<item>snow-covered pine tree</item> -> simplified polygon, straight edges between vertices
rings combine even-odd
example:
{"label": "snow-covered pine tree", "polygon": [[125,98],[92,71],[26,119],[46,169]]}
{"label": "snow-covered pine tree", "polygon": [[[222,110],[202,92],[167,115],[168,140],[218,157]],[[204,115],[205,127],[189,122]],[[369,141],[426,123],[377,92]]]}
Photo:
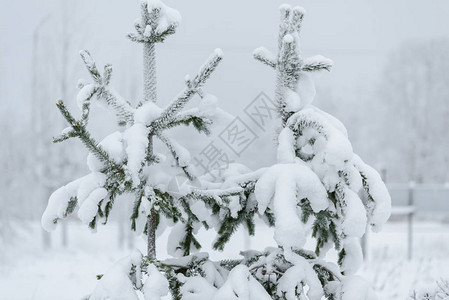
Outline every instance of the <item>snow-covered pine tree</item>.
{"label": "snow-covered pine tree", "polygon": [[[275,227],[274,238],[279,248],[267,249],[263,252],[251,251],[243,253],[244,258],[240,263],[247,265],[251,273],[265,288],[272,299],[325,299],[371,299],[375,297],[364,280],[355,275],[363,260],[362,252],[359,239],[363,236],[368,225],[375,231],[379,231],[390,215],[391,201],[389,194],[378,173],[354,154],[346,129],[340,121],[311,104],[315,96],[315,87],[308,73],[331,69],[333,62],[321,56],[303,59],[299,47],[299,35],[304,15],[303,8],[281,5],[280,10],[281,16],[278,41],[277,55],[264,48],[254,50],[254,57],[275,70],[276,76],[275,100],[282,127],[278,135],[277,164],[256,173],[260,174],[255,182],[253,193],[258,214],[265,217],[268,224]],[[338,251],[338,264],[324,261],[326,254],[332,247]],[[304,248],[307,238],[313,239],[315,248],[312,252]],[[241,210],[248,211],[248,205]]]}
{"label": "snow-covered pine tree", "polygon": [[[206,268],[198,264],[205,274],[198,273],[207,279],[201,287],[186,283],[182,288],[190,287],[190,299],[285,299],[289,300],[304,299],[317,300],[322,298],[347,300],[376,298],[367,282],[355,274],[363,260],[360,240],[369,225],[375,231],[379,231],[390,215],[391,201],[389,194],[378,173],[354,154],[346,129],[340,121],[311,104],[315,96],[314,84],[307,73],[331,69],[332,61],[321,56],[303,59],[299,47],[299,35],[304,14],[303,8],[281,5],[281,20],[277,55],[264,48],[255,49],[254,57],[274,69],[276,73],[276,105],[282,125],[279,132],[277,150],[277,164],[251,172],[239,165],[232,165],[225,175],[212,186],[221,190],[232,188],[243,191],[238,195],[225,198],[227,206],[220,208],[218,235],[214,245],[215,249],[222,249],[239,225],[244,225],[251,235],[255,233],[255,219],[259,218],[274,228],[274,239],[279,247],[257,251],[253,250],[241,252],[243,259],[223,261],[219,265],[228,272],[223,284],[210,281],[211,275],[204,272]],[[338,252],[338,262],[326,261],[326,255],[332,247]],[[313,250],[305,247],[307,239],[314,241]],[[209,297],[204,297],[205,291],[210,292]],[[211,285],[206,288],[207,281]]]}
{"label": "snow-covered pine tree", "polygon": [[[172,193],[167,187],[170,180],[182,171],[189,180],[194,180],[195,176],[190,164],[189,151],[172,139],[166,130],[182,125],[192,126],[202,133],[209,134],[209,127],[212,123],[211,117],[216,109],[216,97],[203,93],[202,88],[222,59],[222,50],[216,49],[194,77],[186,76],[185,86],[168,106],[162,108],[156,105],[157,91],[155,45],[162,42],[175,32],[181,20],[180,13],[157,0],[142,0],[141,5],[141,18],[134,23],[136,32],[127,35],[132,41],[143,44],[144,84],[144,99],[135,106],[121,97],[111,86],[112,66],[107,64],[101,74],[88,51],[81,51],[80,55],[93,81],[89,84],[80,79],[77,103],[81,111],[81,116],[78,120],[66,107],[62,100],[56,104],[69,126],[53,141],[62,142],[71,138],[78,138],[90,152],[87,158],[87,164],[91,172],[87,175],[71,182],[55,191],[51,196],[42,218],[42,226],[49,231],[54,230],[59,221],[76,211],[80,220],[94,230],[99,222],[106,224],[115,201],[122,194],[134,194],[134,207],[130,217],[132,230],[146,233],[148,242],[147,254],[145,258],[138,252],[115,265],[106,273],[89,299],[137,299],[136,290],[144,294],[145,299],[155,299],[168,293],[169,287],[174,298],[179,298],[179,283],[171,266],[157,262],[156,255],[155,231],[163,217],[174,224],[181,222],[182,233],[178,234],[179,243],[174,246],[183,255],[188,255],[191,248],[200,248],[199,244],[193,235],[193,221],[200,222],[190,210],[190,204],[200,197],[210,197],[198,191],[194,192],[186,185],[187,190]],[[110,134],[98,142],[92,135],[88,126],[92,104],[97,104],[115,114],[121,129]],[[184,110],[185,106],[197,94],[201,99],[198,108]],[[232,191],[214,192],[215,197],[231,195]],[[194,256],[184,261],[196,261]],[[159,271],[163,272],[168,280]]]}

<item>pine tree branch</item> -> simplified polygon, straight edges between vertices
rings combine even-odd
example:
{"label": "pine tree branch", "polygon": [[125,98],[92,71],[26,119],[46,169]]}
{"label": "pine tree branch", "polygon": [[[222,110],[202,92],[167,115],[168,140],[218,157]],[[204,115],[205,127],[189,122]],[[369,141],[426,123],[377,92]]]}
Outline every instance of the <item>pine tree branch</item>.
{"label": "pine tree branch", "polygon": [[144,34],[134,33],[128,33],[127,36],[132,42],[140,43],[149,44],[163,43],[164,42],[166,38],[175,33],[175,28],[171,27],[161,33],[156,33],[149,36],[145,36]]}
{"label": "pine tree branch", "polygon": [[194,179],[193,173],[189,170],[191,169],[189,164],[186,164],[186,162],[181,161],[180,156],[178,152],[178,150],[176,146],[174,146],[173,141],[164,134],[161,132],[157,132],[156,135],[160,140],[164,143],[171,153],[177,164],[183,171],[190,181]]}
{"label": "pine tree branch", "polygon": [[134,23],[134,26],[138,34],[143,35],[144,31],[144,30],[141,25],[141,21],[140,19],[136,19]]}
{"label": "pine tree branch", "polygon": [[103,82],[105,86],[109,85],[111,79],[112,73],[112,65],[108,64],[104,66],[103,78]]}
{"label": "pine tree branch", "polygon": [[[120,168],[114,161],[110,159],[109,154],[100,146],[98,142],[93,139],[83,123],[76,120],[70,113],[65,106],[65,105],[61,99],[57,104],[57,106],[64,118],[65,118],[72,128],[72,132],[70,135],[73,137],[77,137],[81,140],[88,150],[94,154],[99,160],[107,164],[115,167]],[[55,143],[59,141],[58,139],[55,139]]]}
{"label": "pine tree branch", "polygon": [[153,123],[156,128],[164,128],[168,124],[173,121],[173,117],[184,107],[199,90],[205,83],[212,73],[213,73],[223,57],[223,53],[220,49],[216,49],[212,55],[208,59],[205,64],[201,67],[198,73],[193,80],[188,80],[187,85],[184,89],[172,102],[164,111],[159,118],[154,121]]}
{"label": "pine tree branch", "polygon": [[67,205],[66,211],[64,213],[64,218],[73,213],[78,203],[78,201],[77,197],[71,197]]}
{"label": "pine tree branch", "polygon": [[225,190],[219,189],[215,190],[211,189],[196,189],[192,191],[189,195],[194,198],[199,198],[206,202],[207,204],[211,204],[212,203],[217,204],[221,206],[225,203],[227,202],[226,198],[232,196],[236,196],[241,194],[244,190],[243,188],[230,188]]}
{"label": "pine tree branch", "polygon": [[280,7],[280,21],[278,37],[278,52],[276,57],[263,47],[256,49],[253,54],[256,59],[269,66],[275,68],[276,72],[276,81],[275,100],[278,112],[283,122],[284,126],[293,112],[286,110],[286,89],[297,90],[302,71],[303,72],[311,72],[323,70],[330,71],[332,64],[330,60],[321,57],[318,59],[315,57],[303,61],[299,48],[299,36],[305,12],[301,7],[295,7],[293,8],[289,5],[285,4]]}
{"label": "pine tree branch", "polygon": [[293,8],[293,13],[290,30],[291,33],[296,32],[299,34],[300,33],[303,19],[304,19],[305,11],[302,7],[297,6]]}
{"label": "pine tree branch", "polygon": [[[220,217],[221,221],[221,225],[215,242],[213,248],[222,250],[233,234],[241,224],[245,225],[250,235],[254,235],[255,224],[253,220],[257,209],[256,205],[248,206],[248,198],[254,189],[254,184],[247,183],[249,184],[243,184],[244,186],[240,188],[233,188],[225,190],[202,190],[198,189],[194,190],[189,194],[179,200],[188,199],[194,199],[203,201],[208,208],[212,210],[212,214]],[[239,197],[239,203],[241,207],[236,216],[231,213],[234,209],[230,207],[231,204],[230,197]],[[226,211],[225,215],[222,211]]]}
{"label": "pine tree branch", "polygon": [[312,57],[305,60],[301,68],[302,71],[309,72],[313,72],[318,71],[325,70],[330,72],[333,65],[333,62],[329,59],[325,58],[321,56],[314,56],[316,57]]}
{"label": "pine tree branch", "polygon": [[169,36],[175,33],[177,28],[179,24],[177,23],[169,24],[165,30],[161,32],[157,31],[158,27],[161,17],[161,7],[153,7],[150,12],[147,2],[141,2],[141,19],[135,21],[134,26],[137,33],[129,33],[127,36],[131,41],[139,43],[145,43],[149,44],[162,43]]}
{"label": "pine tree branch", "polygon": [[90,54],[88,50],[82,50],[81,52],[80,50],[80,55],[85,65],[91,76],[96,84],[101,85],[102,85],[102,81],[101,76],[95,64],[95,63]]}
{"label": "pine tree branch", "polygon": [[118,119],[120,125],[129,124],[133,124],[134,112],[134,108],[125,100],[120,96],[112,89],[104,85],[99,91],[99,97],[103,98],[109,106],[113,108]]}
{"label": "pine tree branch", "polygon": [[[86,50],[82,50],[80,54],[86,67],[97,86],[91,93],[86,101],[91,99],[94,94],[97,94],[98,98],[103,98],[110,107],[114,109],[121,125],[133,123],[134,108],[132,108],[130,104],[121,97],[112,89],[109,86],[112,75],[112,66],[109,64],[105,65],[103,75],[101,76],[90,53]],[[83,106],[83,118],[87,123],[88,115],[88,106],[86,111]],[[84,88],[84,85],[79,86]]]}
{"label": "pine tree branch", "polygon": [[[248,219],[252,219],[255,213],[255,208],[251,209],[253,210],[247,211],[242,209],[239,213],[236,218],[233,217],[229,214],[225,215],[222,220],[221,225],[217,233],[218,235],[212,247],[217,250],[223,250],[226,244],[230,239],[231,237],[236,231],[240,225],[245,223]],[[254,232],[251,233],[254,234]]]}
{"label": "pine tree branch", "polygon": [[178,201],[167,192],[163,192],[157,189],[154,189],[155,196],[157,197],[157,206],[158,204],[160,210],[167,218],[172,219],[175,223],[179,221],[184,222],[185,224],[185,220],[182,214],[181,214]]}
{"label": "pine tree branch", "polygon": [[132,42],[141,43],[143,43],[148,42],[143,38],[142,34],[128,33],[127,36]]}
{"label": "pine tree branch", "polygon": [[329,130],[319,117],[311,114],[304,113],[302,110],[291,115],[286,124],[294,133],[296,136],[306,128],[313,128],[321,135],[328,141],[328,134]]}
{"label": "pine tree branch", "polygon": [[293,35],[288,34],[284,37],[283,41],[279,56],[278,71],[283,73],[282,80],[283,78],[282,87],[288,87],[293,90],[295,90],[300,77],[301,67],[302,61],[298,51],[298,46],[295,39]]}
{"label": "pine tree branch", "polygon": [[257,60],[273,68],[276,68],[277,62],[276,63],[276,58],[269,50],[264,47],[260,47],[260,48],[255,49],[253,53],[253,57]]}
{"label": "pine tree branch", "polygon": [[86,99],[84,99],[84,101],[82,105],[82,112],[81,123],[86,126],[89,120],[89,117],[91,104],[91,100],[94,95],[98,92],[98,89],[94,87]]}
{"label": "pine tree branch", "polygon": [[278,49],[281,49],[285,35],[289,33],[290,31],[290,18],[292,9],[290,5],[286,4],[282,4],[280,8],[280,21],[279,25],[278,44]]}
{"label": "pine tree branch", "polygon": [[192,113],[187,113],[189,114],[179,114],[174,117],[169,123],[165,125],[167,129],[170,128],[176,127],[180,125],[184,125],[186,126],[193,125],[200,133],[204,133],[209,136],[211,130],[207,127],[213,123],[212,120],[200,115],[196,115]]}
{"label": "pine tree branch", "polygon": [[204,85],[206,81],[215,70],[218,65],[223,58],[223,51],[219,48],[215,49],[213,54],[209,57],[205,64],[201,67],[199,73],[197,74],[192,82],[192,88],[196,89],[200,88]]}

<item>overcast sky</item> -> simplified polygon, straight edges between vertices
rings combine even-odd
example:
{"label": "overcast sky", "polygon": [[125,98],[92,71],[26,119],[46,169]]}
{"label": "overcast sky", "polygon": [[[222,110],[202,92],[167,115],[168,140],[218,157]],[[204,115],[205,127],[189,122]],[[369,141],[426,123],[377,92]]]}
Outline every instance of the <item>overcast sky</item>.
{"label": "overcast sky", "polygon": [[[181,86],[185,73],[193,73],[215,47],[221,47],[225,53],[225,60],[217,73],[207,87],[221,98],[225,98],[225,107],[253,98],[259,91],[272,92],[273,72],[252,59],[251,54],[254,48],[262,45],[274,50],[278,20],[278,6],[285,1],[235,0],[220,1],[202,0],[166,0],[166,4],[178,9],[184,18],[178,32],[158,49],[159,62],[160,88],[161,97],[172,97]],[[320,81],[344,91],[353,84],[365,84],[376,80],[383,65],[386,54],[407,39],[449,38],[449,1],[443,0],[422,1],[418,0],[347,0],[343,1],[327,0],[290,1],[290,4],[303,6],[307,12],[302,34],[302,48],[305,55],[322,54],[334,60],[335,64],[333,72],[322,77]],[[127,41],[124,35],[133,29],[133,20],[138,17],[138,0],[78,0],[70,11],[71,33],[78,38],[70,45],[69,56],[76,62],[79,49],[88,48],[101,65],[110,61],[119,70],[137,73],[140,69],[140,47]],[[61,0],[12,1],[1,0],[0,21],[0,66],[1,74],[0,95],[10,103],[25,103],[30,96],[30,75],[32,40],[36,25],[46,18],[49,19],[38,32],[43,35],[52,34],[52,28],[61,14]],[[120,80],[120,71],[114,79]],[[82,71],[82,64],[76,66]]]}

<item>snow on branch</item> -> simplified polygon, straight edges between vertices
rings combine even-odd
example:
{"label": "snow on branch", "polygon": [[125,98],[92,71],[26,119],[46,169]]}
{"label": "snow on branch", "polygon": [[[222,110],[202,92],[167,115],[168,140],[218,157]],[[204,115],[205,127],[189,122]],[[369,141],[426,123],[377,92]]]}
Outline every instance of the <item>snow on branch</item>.
{"label": "snow on branch", "polygon": [[45,230],[50,231],[55,229],[57,221],[66,217],[70,214],[74,212],[77,207],[79,207],[78,216],[83,223],[87,224],[94,230],[97,215],[102,206],[103,208],[100,217],[104,216],[103,212],[104,210],[103,200],[110,194],[104,187],[106,183],[106,175],[100,172],[92,172],[92,173],[73,181],[55,191],[50,197],[48,205],[42,217],[42,225]]}
{"label": "snow on branch", "polygon": [[101,76],[97,68],[93,59],[87,50],[82,50],[80,54],[84,62],[87,69],[94,80],[94,84],[85,85],[85,84],[80,85],[80,91],[77,97],[78,106],[83,110],[83,114],[87,122],[89,107],[84,105],[86,102],[90,102],[92,97],[96,94],[98,99],[103,99],[109,107],[111,107],[115,112],[119,120],[119,123],[123,125],[132,122],[134,110],[131,105],[115,92],[115,90],[109,87],[112,74],[112,65],[105,65],[103,76]]}
{"label": "snow on branch", "polygon": [[257,48],[253,54],[254,58],[276,70],[276,90],[275,95],[279,113],[282,117],[283,123],[294,113],[302,109],[313,101],[315,96],[315,90],[314,83],[306,73],[323,70],[331,71],[332,61],[321,56],[317,56],[307,59],[303,59],[299,48],[300,32],[305,13],[304,9],[300,7],[292,7],[287,4],[280,6],[280,20],[278,40],[278,53],[275,55],[263,47]]}
{"label": "snow on branch", "polygon": [[333,65],[333,61],[320,55],[315,55],[317,56],[310,57],[304,60],[302,67],[302,71],[310,72],[319,71],[323,70],[330,71]]}
{"label": "snow on branch", "polygon": [[126,167],[129,174],[133,183],[133,186],[136,187],[141,183],[141,178],[140,178],[147,154],[147,150],[149,142],[148,136],[149,132],[148,128],[142,123],[136,123],[128,128],[123,134],[125,140],[127,145],[125,150],[127,155],[127,162]]}
{"label": "snow on branch", "polygon": [[299,6],[295,6],[293,9],[293,15],[292,17],[290,31],[300,33],[301,29],[302,22],[306,13],[305,9]]}
{"label": "snow on branch", "polygon": [[196,189],[192,191],[192,196],[197,197],[201,199],[207,203],[212,203],[220,205],[224,204],[227,201],[223,200],[227,197],[240,195],[243,191],[243,189],[239,187],[233,187],[235,188],[223,189]]}
{"label": "snow on branch", "polygon": [[162,113],[160,117],[154,121],[155,127],[158,128],[162,128],[173,121],[174,116],[183,109],[188,102],[199,90],[205,83],[212,73],[213,73],[223,57],[223,53],[221,49],[216,49],[214,52],[203,65],[200,69],[198,73],[193,80],[187,80],[186,83],[187,86],[178,95],[172,102]]}
{"label": "snow on branch", "polygon": [[100,91],[99,97],[101,97],[105,100],[107,104],[115,110],[115,113],[119,120],[119,125],[131,124],[134,111],[134,108],[124,99],[112,88],[104,86]]}
{"label": "snow on branch", "polygon": [[177,166],[181,167],[185,175],[191,180],[195,179],[190,169],[190,154],[188,150],[173,140],[169,138],[161,132],[157,132],[156,135],[165,145],[168,148],[176,162]]}
{"label": "snow on branch", "polygon": [[109,155],[99,144],[94,138],[92,138],[89,132],[86,128],[86,124],[84,124],[80,121],[75,120],[75,119],[70,113],[63,102],[59,101],[57,104],[57,106],[63,116],[67,121],[70,124],[71,128],[67,133],[63,133],[62,136],[54,139],[54,142],[60,142],[65,140],[71,137],[77,137],[81,140],[88,150],[96,156],[99,160],[108,164],[112,166],[118,166],[114,161],[110,159]]}
{"label": "snow on branch", "polygon": [[279,7],[280,12],[280,21],[279,28],[278,43],[278,47],[280,50],[285,35],[291,32],[291,21],[290,23],[292,7],[291,6],[287,4],[284,4]]}
{"label": "snow on branch", "polygon": [[[139,298],[134,290],[134,286],[142,287],[141,279],[142,279],[141,267],[142,261],[142,256],[137,249],[135,254],[125,257],[117,262],[104,274],[100,278],[94,290],[91,295],[89,295],[87,299],[92,300],[97,300],[111,298],[115,298],[131,300],[138,300]],[[154,283],[157,283],[163,286],[166,280],[164,277],[164,280],[154,280]],[[152,271],[151,278],[154,279],[156,277]],[[162,286],[161,290],[163,290]]]}
{"label": "snow on branch", "polygon": [[299,81],[299,76],[301,69],[301,58],[299,55],[299,50],[298,45],[294,36],[290,34],[284,36],[280,50],[278,66],[279,71],[283,73],[284,80],[283,85],[294,89]]}
{"label": "snow on branch", "polygon": [[299,205],[302,199],[307,199],[313,211],[318,212],[328,207],[327,197],[327,193],[318,177],[306,164],[278,164],[271,167],[260,177],[255,186],[255,194],[257,201],[259,214],[263,214],[268,207],[272,208],[276,220],[275,235],[274,237],[278,244],[284,247],[284,249],[299,248],[303,247],[306,240],[306,233],[303,225],[301,221],[302,215],[302,211]]}
{"label": "snow on branch", "polygon": [[136,21],[134,25],[137,33],[129,33],[128,36],[132,41],[140,43],[159,43],[164,41],[167,36],[174,34],[182,19],[178,11],[167,6],[159,0],[143,0],[141,3],[141,19]]}
{"label": "snow on branch", "polygon": [[73,181],[66,185],[53,192],[49,199],[47,207],[43,214],[41,219],[42,227],[47,231],[53,231],[56,227],[58,220],[65,218],[75,210],[78,201],[76,197],[77,195],[78,187],[82,179],[77,180]]}
{"label": "snow on branch", "polygon": [[[323,163],[332,165],[337,170],[342,170],[352,158],[353,154],[352,146],[345,134],[333,126],[333,124],[323,115],[315,112],[313,105],[292,115],[288,120],[286,125],[294,132],[298,140],[297,145],[299,153],[309,154],[313,155],[307,161],[316,158],[316,162],[323,160]],[[332,191],[331,184],[325,186]],[[306,146],[312,142],[313,146]],[[329,173],[324,171],[323,175]]]}
{"label": "snow on branch", "polygon": [[360,173],[362,180],[364,190],[368,199],[366,205],[369,212],[369,222],[375,232],[379,232],[390,216],[391,212],[391,198],[387,189],[378,172],[368,165],[364,163],[360,157],[356,155],[354,155],[353,163],[355,167]]}
{"label": "snow on branch", "polygon": [[206,117],[202,111],[197,108],[193,108],[195,109],[190,109],[179,113],[174,117],[170,123],[166,124],[167,128],[175,127],[181,125],[187,125],[185,126],[193,125],[196,130],[201,133],[201,132],[209,135],[210,131],[209,126],[214,122],[210,118]]}
{"label": "snow on branch", "polygon": [[84,51],[80,51],[80,55],[87,69],[91,75],[95,83],[99,85],[102,85],[102,81],[101,76],[99,72],[93,59],[90,54],[88,50],[82,50]]}
{"label": "snow on branch", "polygon": [[[137,251],[133,254],[117,262],[107,273],[102,276],[98,285],[91,297],[95,300],[99,297],[120,295],[128,299],[137,299],[133,286],[140,290],[144,295],[155,299],[159,299],[170,292],[173,299],[239,299],[243,297],[249,300],[264,300],[283,298],[291,300],[297,299],[298,295],[307,295],[307,299],[320,299],[324,296],[328,299],[347,299],[345,294],[357,295],[357,290],[346,277],[342,275],[335,264],[328,263],[316,257],[314,253],[297,249],[287,256],[281,248],[268,248],[263,252],[251,250],[242,252],[243,259],[212,261],[207,253],[198,253],[178,258],[172,258],[160,261],[143,256]],[[363,295],[371,293],[368,285],[361,279],[355,280],[364,290]],[[264,288],[267,276],[273,288],[268,289]]]}
{"label": "snow on branch", "polygon": [[253,53],[254,58],[269,66],[273,68],[276,68],[276,59],[275,55],[270,52],[269,50],[264,47],[260,47],[256,49],[255,49]]}
{"label": "snow on branch", "polygon": [[202,66],[200,70],[193,80],[191,81],[190,88],[195,89],[201,88],[205,83],[206,81],[215,70],[218,65],[223,58],[223,52],[221,49],[217,48]]}

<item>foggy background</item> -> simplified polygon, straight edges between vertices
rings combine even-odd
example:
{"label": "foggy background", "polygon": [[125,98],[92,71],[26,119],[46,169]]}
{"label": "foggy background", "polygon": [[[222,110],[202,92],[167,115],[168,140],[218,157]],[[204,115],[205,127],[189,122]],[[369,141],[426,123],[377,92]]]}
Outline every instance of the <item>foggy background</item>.
{"label": "foggy background", "polygon": [[[307,11],[302,30],[301,47],[305,57],[320,54],[334,60],[334,69],[315,78],[317,94],[314,104],[340,119],[347,127],[355,152],[381,173],[390,188],[394,206],[410,205],[410,182],[416,182],[412,199],[419,218],[426,219],[430,216],[447,223],[449,206],[449,2],[444,0],[423,1],[419,0],[347,0],[343,1],[323,0],[291,1],[290,5],[302,5]],[[139,1],[111,0],[59,0],[11,1],[1,0],[0,23],[0,250],[17,247],[18,233],[35,229],[38,248],[43,245],[68,244],[67,232],[52,236],[40,233],[38,223],[51,191],[84,174],[86,152],[77,140],[55,145],[51,141],[66,125],[54,104],[61,98],[75,112],[78,78],[90,79],[78,54],[81,49],[89,49],[99,68],[110,62],[114,69],[112,84],[125,99],[137,104],[142,96],[142,50],[140,45],[131,42],[124,36],[133,30],[133,22],[139,15]],[[164,0],[166,4],[177,9],[184,18],[176,33],[157,47],[157,64],[159,105],[168,104],[183,86],[185,74],[193,74],[215,48],[222,48],[226,57],[206,85],[205,90],[217,96],[221,107],[236,116],[262,92],[274,99],[274,71],[251,58],[253,50],[261,45],[276,52],[279,13],[278,6],[287,1],[233,0],[222,1],[200,0],[182,1]],[[255,168],[263,163],[270,151],[254,147],[239,161]],[[97,112],[98,136],[108,134],[102,126],[112,119],[101,112]],[[399,214],[399,221],[409,216]]]}

